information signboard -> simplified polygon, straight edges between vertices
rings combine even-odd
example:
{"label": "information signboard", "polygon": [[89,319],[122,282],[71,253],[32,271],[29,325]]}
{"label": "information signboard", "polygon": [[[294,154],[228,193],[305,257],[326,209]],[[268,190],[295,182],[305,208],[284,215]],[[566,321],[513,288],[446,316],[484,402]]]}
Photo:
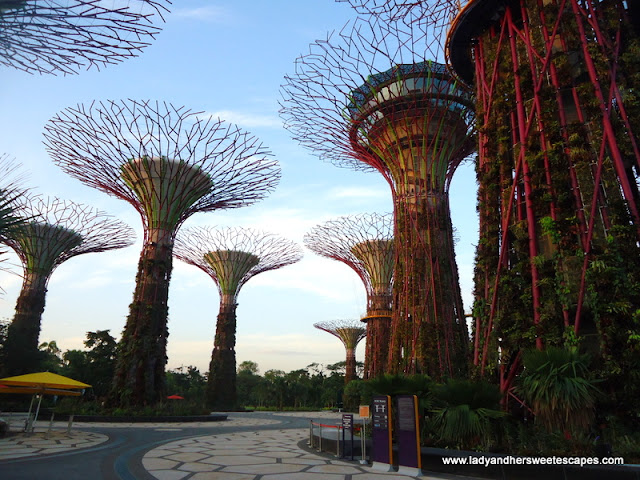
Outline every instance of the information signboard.
{"label": "information signboard", "polygon": [[392,448],[391,400],[389,396],[374,396],[371,409],[372,413],[372,448],[371,457],[372,461],[387,464],[393,464]]}
{"label": "information signboard", "polygon": [[396,397],[397,403],[397,431],[398,453],[398,465],[421,469],[421,457],[418,409],[418,398],[414,395],[405,395]]}

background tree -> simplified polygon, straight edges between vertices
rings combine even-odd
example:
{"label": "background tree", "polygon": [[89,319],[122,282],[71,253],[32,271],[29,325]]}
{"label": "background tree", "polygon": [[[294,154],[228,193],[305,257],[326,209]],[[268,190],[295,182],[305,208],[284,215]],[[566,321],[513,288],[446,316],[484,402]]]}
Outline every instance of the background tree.
{"label": "background tree", "polygon": [[82,105],[64,110],[49,121],[45,128],[46,146],[55,162],[66,172],[93,187],[127,201],[140,213],[144,229],[144,237],[133,298],[120,343],[112,401],[121,405],[141,405],[154,403],[162,399],[166,392],[165,377],[169,283],[172,269],[172,255],[175,236],[182,223],[194,213],[246,206],[263,198],[278,184],[280,168],[257,139],[235,126],[184,108],[158,102],[129,100],[92,103],[88,108]]}
{"label": "background tree", "polygon": [[[39,355],[36,356],[38,371],[46,371],[55,373],[59,373],[63,365],[62,351],[57,345],[55,339],[50,341],[41,343],[38,347],[38,351]],[[31,374],[35,372],[27,372]]]}
{"label": "background tree", "polygon": [[97,330],[94,332],[91,331],[86,334],[87,339],[84,342],[84,346],[88,349],[86,354],[92,374],[90,383],[96,396],[103,398],[109,393],[114,374],[117,356],[117,344],[116,340],[109,332],[109,330]]}
{"label": "background tree", "polygon": [[236,381],[237,399],[237,404],[244,407],[249,406],[263,406],[265,401],[264,388],[264,380],[259,374],[259,369],[258,364],[252,361],[244,361],[238,364]]}
{"label": "background tree", "polygon": [[206,377],[201,374],[198,368],[194,366],[182,366],[167,372],[167,389],[172,395],[176,394],[184,397],[185,401],[200,405],[205,405]]}
{"label": "background tree", "polygon": [[60,374],[82,381],[91,385],[93,394],[103,400],[108,394],[110,390],[115,367],[117,352],[117,343],[114,337],[110,335],[109,330],[98,330],[85,333],[87,338],[84,342],[85,350],[74,349],[65,351],[62,356],[63,364]]}
{"label": "background tree", "polygon": [[86,351],[77,349],[71,349],[65,351],[62,355],[62,365],[59,373],[70,378],[92,385],[92,390],[97,396],[96,389],[96,385],[94,379],[94,372],[91,367]]}

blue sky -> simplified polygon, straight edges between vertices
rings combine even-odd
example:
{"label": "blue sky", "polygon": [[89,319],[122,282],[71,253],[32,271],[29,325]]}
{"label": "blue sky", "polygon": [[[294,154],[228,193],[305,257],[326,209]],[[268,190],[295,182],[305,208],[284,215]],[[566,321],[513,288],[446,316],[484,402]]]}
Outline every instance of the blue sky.
{"label": "blue sky", "polygon": [[[240,126],[260,138],[280,163],[283,177],[278,188],[263,201],[247,208],[196,214],[184,226],[208,225],[253,227],[276,233],[302,244],[303,235],[315,225],[345,215],[369,212],[389,213],[392,207],[389,187],[379,174],[356,172],[322,162],[292,140],[278,116],[279,89],[286,74],[293,74],[294,59],[308,51],[308,44],[327,35],[327,31],[338,30],[356,13],[346,4],[325,0],[235,0],[176,0],[157,39],[136,58],[114,65],[65,77],[33,75],[3,67],[0,94],[0,152],[16,158],[30,174],[27,183],[43,196],[54,196],[97,207],[134,227],[139,237],[133,246],[119,251],[83,255],[67,261],[54,272],[50,282],[40,341],[56,340],[61,349],[81,348],[87,330],[108,329],[118,337],[123,328],[132,294],[142,238],[140,217],[128,203],[93,189],[64,174],[50,159],[43,146],[43,125],[61,109],[97,99],[156,99],[216,115]],[[261,373],[269,369],[294,370],[312,363],[329,364],[344,360],[344,349],[337,339],[313,327],[314,322],[358,318],[365,312],[365,291],[359,279],[348,267],[305,250],[305,258],[297,264],[251,278],[239,294],[237,360],[258,362]],[[200,270],[175,259],[169,301],[168,369],[191,364],[206,372],[212,348],[219,297],[214,282]],[[474,248],[477,239],[476,190],[473,165],[468,162],[457,169],[451,189],[452,219],[459,238],[456,249],[465,309],[470,311]],[[0,273],[0,318],[11,318],[21,284],[19,260],[12,253],[8,260],[11,273]],[[363,359],[364,341],[358,346],[357,357]]]}

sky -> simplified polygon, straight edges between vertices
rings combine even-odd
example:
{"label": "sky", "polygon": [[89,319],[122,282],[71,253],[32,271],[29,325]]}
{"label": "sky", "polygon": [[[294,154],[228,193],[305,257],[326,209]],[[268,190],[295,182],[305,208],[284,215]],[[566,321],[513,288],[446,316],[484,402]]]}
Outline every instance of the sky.
{"label": "sky", "polygon": [[[279,117],[280,88],[286,74],[293,75],[295,59],[308,51],[308,45],[342,26],[357,15],[346,3],[335,3],[329,0],[176,0],[157,38],[137,58],[70,76],[33,75],[7,67],[0,67],[0,151],[17,160],[28,175],[25,185],[44,196],[58,197],[98,208],[130,225],[138,234],[134,245],[125,249],[76,256],[58,267],[50,279],[40,338],[41,342],[55,340],[61,349],[82,349],[87,331],[108,330],[119,339],[128,313],[142,241],[142,222],[131,204],[84,185],[54,165],[43,145],[43,126],[60,110],[96,100],[145,99],[159,100],[218,116],[256,135],[279,162],[283,173],[279,186],[264,200],[245,208],[194,214],[184,225],[251,227],[278,234],[302,245],[303,235],[316,225],[345,215],[392,212],[390,188],[380,174],[354,171],[323,162],[292,139]],[[290,371],[315,363],[327,365],[345,360],[344,348],[338,339],[313,327],[316,322],[359,319],[366,312],[365,286],[347,265],[317,255],[304,247],[304,257],[299,263],[259,274],[247,282],[238,296],[236,362],[256,361],[261,373],[271,369]],[[191,365],[206,373],[212,349],[220,296],[212,279],[197,268],[175,260],[169,295],[168,369]],[[457,232],[456,254],[465,311],[471,311],[473,262],[477,239],[476,186],[473,162],[467,161],[456,170],[450,192],[452,221]],[[21,284],[21,266],[15,254],[9,253],[0,276],[0,319],[11,319]],[[364,340],[357,349],[357,360],[364,361]]]}

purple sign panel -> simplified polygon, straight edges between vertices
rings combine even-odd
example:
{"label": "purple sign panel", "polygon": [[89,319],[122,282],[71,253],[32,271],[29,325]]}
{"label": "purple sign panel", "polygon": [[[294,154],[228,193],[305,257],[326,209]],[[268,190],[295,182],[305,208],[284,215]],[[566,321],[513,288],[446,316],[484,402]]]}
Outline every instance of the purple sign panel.
{"label": "purple sign panel", "polygon": [[373,462],[392,464],[391,418],[391,404],[389,396],[373,396],[372,411],[372,447],[371,458]]}
{"label": "purple sign panel", "polygon": [[405,466],[421,469],[420,440],[420,436],[417,412],[417,396],[396,396],[397,404],[397,425],[398,459],[398,465]]}

